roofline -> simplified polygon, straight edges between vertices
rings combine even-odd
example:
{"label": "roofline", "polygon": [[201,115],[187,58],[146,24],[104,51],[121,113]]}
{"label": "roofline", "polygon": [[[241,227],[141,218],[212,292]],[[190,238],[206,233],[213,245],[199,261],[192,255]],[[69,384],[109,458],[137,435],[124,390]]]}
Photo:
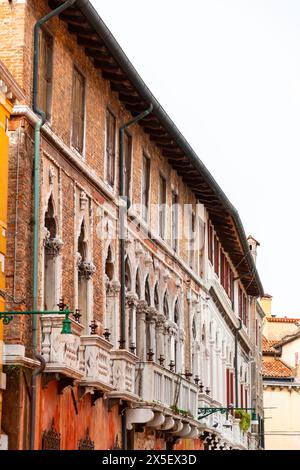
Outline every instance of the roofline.
{"label": "roofline", "polygon": [[263,296],[264,292],[262,284],[256,268],[254,260],[249,248],[246,235],[238,212],[216,181],[171,119],[158,101],[151,92],[134,67],[122,49],[89,0],[77,0],[74,6],[78,7],[99,35],[104,43],[120,66],[128,76],[146,103],[153,105],[153,112],[161,121],[167,130],[195,166],[220,198],[233,219],[244,251],[244,255],[248,262],[253,273],[253,279],[255,278],[260,295]]}

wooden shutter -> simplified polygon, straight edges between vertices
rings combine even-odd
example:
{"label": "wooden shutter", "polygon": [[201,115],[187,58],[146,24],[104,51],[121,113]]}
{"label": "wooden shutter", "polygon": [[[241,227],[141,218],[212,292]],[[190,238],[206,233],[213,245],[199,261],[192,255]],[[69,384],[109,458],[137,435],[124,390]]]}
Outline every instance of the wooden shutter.
{"label": "wooden shutter", "polygon": [[214,268],[215,272],[219,277],[219,243],[217,239],[216,234],[214,237]]}
{"label": "wooden shutter", "polygon": [[244,406],[244,388],[242,384],[240,384],[240,397],[241,402],[240,404],[242,409]]}
{"label": "wooden shutter", "polygon": [[[106,167],[107,180],[112,187],[114,183],[115,169],[115,143],[116,127],[116,123],[115,118],[111,112],[107,108],[106,121],[106,163],[107,169]],[[126,147],[125,149],[125,159],[126,157]],[[126,178],[125,180],[125,190],[126,188]],[[126,159],[125,162],[126,165]]]}

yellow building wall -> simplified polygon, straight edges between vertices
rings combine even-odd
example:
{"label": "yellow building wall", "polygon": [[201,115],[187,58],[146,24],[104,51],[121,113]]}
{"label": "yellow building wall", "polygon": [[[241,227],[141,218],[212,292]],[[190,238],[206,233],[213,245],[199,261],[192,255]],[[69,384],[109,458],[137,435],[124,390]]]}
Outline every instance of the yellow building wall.
{"label": "yellow building wall", "polygon": [[299,419],[300,415],[300,389],[296,389],[285,387],[272,387],[268,386],[264,391],[265,425],[265,446],[266,450],[300,450],[300,423]]}
{"label": "yellow building wall", "polygon": [[[8,178],[8,155],[9,143],[8,136],[6,132],[6,126],[12,110],[10,102],[6,99],[5,95],[0,92],[0,291],[5,291],[5,265],[6,243],[7,217]],[[1,431],[2,399],[1,383],[3,363],[3,321],[0,319],[0,433]],[[0,293],[0,311],[4,311],[4,298]]]}

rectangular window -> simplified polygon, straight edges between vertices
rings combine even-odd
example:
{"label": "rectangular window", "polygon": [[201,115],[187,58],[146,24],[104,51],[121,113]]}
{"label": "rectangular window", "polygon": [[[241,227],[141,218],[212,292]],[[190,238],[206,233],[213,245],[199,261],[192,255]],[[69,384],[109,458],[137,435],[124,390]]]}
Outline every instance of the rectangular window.
{"label": "rectangular window", "polygon": [[229,290],[229,264],[226,258],[225,257],[224,268],[224,288],[228,296]]}
{"label": "rectangular window", "polygon": [[247,329],[248,325],[248,300],[246,295],[244,295],[243,298],[243,322]]}
{"label": "rectangular window", "polygon": [[[106,179],[110,186],[114,186],[115,170],[115,161],[116,139],[116,121],[115,116],[111,113],[109,109],[107,109],[106,114]],[[126,143],[126,137],[125,140]],[[126,148],[125,151],[126,154]]]}
{"label": "rectangular window", "polygon": [[205,225],[200,216],[199,218],[198,227],[199,233],[198,231],[199,249],[198,257],[199,263],[199,273],[200,277],[203,277],[204,273],[204,265],[205,267],[204,259],[205,239]]}
{"label": "rectangular window", "polygon": [[230,269],[230,284],[231,288],[230,293],[230,297],[232,305],[233,310],[234,308],[234,275],[232,271]]}
{"label": "rectangular window", "polygon": [[258,344],[258,321],[256,318],[255,323],[255,343],[257,347]]}
{"label": "rectangular window", "polygon": [[239,286],[238,294],[239,302],[239,317],[242,321],[243,317],[243,296],[241,287]]}
{"label": "rectangular window", "polygon": [[214,237],[214,268],[215,272],[219,277],[219,243],[217,239],[216,234]]}
{"label": "rectangular window", "polygon": [[172,249],[176,252],[178,252],[178,245],[179,241],[178,232],[179,210],[178,201],[178,196],[175,191],[172,191]]}
{"label": "rectangular window", "polygon": [[189,264],[190,268],[195,269],[195,214],[191,212],[190,216],[189,225],[189,239],[188,244],[189,248],[188,252],[189,260]]}
{"label": "rectangular window", "polygon": [[149,192],[150,188],[150,160],[144,153],[143,158],[142,183],[142,216],[145,221],[148,221],[149,214],[149,202],[150,196]]}
{"label": "rectangular window", "polygon": [[125,183],[124,191],[125,189],[125,194],[129,199],[130,193],[131,175],[131,171],[132,149],[132,137],[126,132],[125,131],[124,138],[124,164],[125,162],[124,168],[125,178],[124,185]]}
{"label": "rectangular window", "polygon": [[46,117],[49,121],[51,112],[52,79],[52,70],[53,48],[53,38],[45,31],[41,29],[39,39],[39,56],[38,79],[38,87],[37,104],[39,109],[45,112]]}
{"label": "rectangular window", "polygon": [[209,223],[208,228],[208,256],[211,263],[213,263],[213,229],[211,225]]}
{"label": "rectangular window", "polygon": [[161,175],[160,174],[159,181],[159,236],[163,239],[165,238],[166,216],[166,179]]}
{"label": "rectangular window", "polygon": [[226,262],[225,256],[223,252],[221,252],[220,257],[220,281],[222,286],[224,287],[225,283],[225,260]]}
{"label": "rectangular window", "polygon": [[83,76],[76,67],[74,67],[73,80],[72,107],[72,145],[79,153],[83,153],[84,135],[84,124],[85,102],[85,80]]}

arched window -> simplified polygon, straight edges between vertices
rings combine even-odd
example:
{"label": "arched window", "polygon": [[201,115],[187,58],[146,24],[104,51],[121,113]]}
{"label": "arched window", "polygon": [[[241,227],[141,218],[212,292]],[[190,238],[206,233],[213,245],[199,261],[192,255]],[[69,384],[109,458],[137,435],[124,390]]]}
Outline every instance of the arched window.
{"label": "arched window", "polygon": [[192,323],[192,334],[193,340],[196,340],[197,336],[197,331],[195,318],[194,316]]}
{"label": "arched window", "polygon": [[105,260],[105,279],[106,283],[105,286],[106,290],[105,317],[106,328],[108,328],[111,334],[111,342],[116,345],[118,339],[118,329],[116,311],[116,298],[118,294],[117,290],[113,288],[114,272],[114,258],[112,248],[110,244],[107,251],[107,256]]}
{"label": "arched window", "polygon": [[114,265],[112,255],[111,247],[109,246],[106,260],[105,267],[105,273],[109,280],[109,281],[113,280],[114,272]]}
{"label": "arched window", "polygon": [[159,300],[158,287],[158,283],[155,284],[154,293],[154,305],[156,310],[159,311]]}
{"label": "arched window", "polygon": [[151,304],[151,296],[150,291],[149,274],[146,279],[145,286],[145,300],[148,306],[152,305]]}
{"label": "arched window", "polygon": [[163,313],[164,315],[168,320],[169,316],[169,309],[168,300],[167,291],[164,295],[163,304]]}
{"label": "arched window", "polygon": [[56,227],[56,223],[54,215],[54,210],[52,196],[50,196],[44,220],[44,226],[46,231],[46,235],[44,243],[44,309],[49,311],[57,309],[57,284],[56,261],[56,256],[58,253],[57,249],[58,245],[53,242],[57,236]]}
{"label": "arched window", "polygon": [[138,269],[136,272],[135,287],[135,291],[138,298],[139,299],[141,299],[141,293],[140,278],[140,274]]}
{"label": "arched window", "polygon": [[203,324],[202,328],[201,339],[204,344],[206,340],[206,337],[205,324]]}
{"label": "arched window", "polygon": [[177,325],[179,328],[179,313],[178,298],[175,303],[174,312],[174,321]]}
{"label": "arched window", "polygon": [[82,268],[87,260],[86,261],[87,253],[87,244],[85,238],[85,225],[83,219],[81,226],[80,233],[78,238],[78,242],[77,251],[80,256],[78,268],[78,307],[80,311],[81,315],[81,320],[87,331],[87,292],[88,280],[86,277]]}
{"label": "arched window", "polygon": [[128,256],[127,254],[125,264],[125,285],[126,291],[131,291],[131,286],[132,282],[131,279],[131,275]]}

